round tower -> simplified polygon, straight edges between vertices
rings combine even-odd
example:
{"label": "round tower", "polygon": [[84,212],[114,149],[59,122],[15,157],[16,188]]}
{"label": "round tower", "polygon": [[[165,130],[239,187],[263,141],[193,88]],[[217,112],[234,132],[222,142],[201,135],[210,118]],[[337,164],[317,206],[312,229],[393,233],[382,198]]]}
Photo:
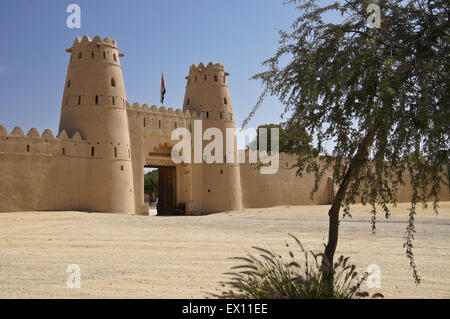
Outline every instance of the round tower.
{"label": "round tower", "polygon": [[63,97],[59,130],[64,130],[71,136],[77,131],[90,143],[88,153],[77,155],[89,157],[87,172],[86,185],[80,185],[86,193],[86,210],[90,211],[113,212],[134,212],[134,197],[130,145],[130,140],[126,107],[127,101],[121,66],[119,57],[123,56],[118,50],[117,43],[109,38],[102,39],[97,35],[92,41],[87,35],[82,38],[76,38],[71,48],[65,50],[71,54]]}
{"label": "round tower", "polygon": [[[238,161],[234,117],[230,94],[227,79],[228,74],[222,64],[214,64],[210,62],[206,67],[201,63],[190,67],[189,74],[186,78],[187,82],[184,100],[183,109],[203,114],[202,126],[203,132],[209,128],[217,128],[222,131],[223,139],[223,158],[222,162],[194,164],[195,172],[194,180],[200,176],[200,183],[194,181],[197,185],[194,189],[194,197],[202,203],[201,211],[208,212],[242,209],[242,199],[240,179],[240,170]],[[227,153],[226,146],[227,128],[232,130],[232,136],[227,136],[233,140],[233,149]],[[202,144],[203,148],[212,141],[205,140]]]}

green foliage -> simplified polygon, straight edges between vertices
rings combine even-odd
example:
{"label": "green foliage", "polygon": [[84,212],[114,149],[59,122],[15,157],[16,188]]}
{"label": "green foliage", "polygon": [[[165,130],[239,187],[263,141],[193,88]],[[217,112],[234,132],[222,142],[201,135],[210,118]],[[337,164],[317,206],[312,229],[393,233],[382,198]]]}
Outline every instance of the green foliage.
{"label": "green foliage", "polygon": [[294,153],[298,154],[305,153],[316,153],[317,155],[317,151],[312,145],[312,139],[304,127],[299,126],[291,120],[286,121],[288,122],[283,123],[283,127],[285,132],[285,138],[283,142],[283,147],[287,153]]}
{"label": "green foliage", "polygon": [[259,151],[259,136],[260,138],[259,129],[262,128],[267,128],[267,149],[268,151],[272,150],[272,142],[271,129],[276,127],[279,131],[279,152],[292,153],[296,153],[302,151],[305,149],[312,150],[312,144],[311,146],[312,139],[304,128],[293,125],[290,121],[285,123],[277,124],[269,124],[259,125],[257,129],[257,135],[251,143],[256,143],[256,147]]}
{"label": "green foliage", "polygon": [[[349,257],[340,256],[333,267],[335,273],[333,286],[328,286],[321,269],[323,254],[315,254],[314,252],[305,250],[298,239],[292,235],[290,235],[298,245],[303,256],[302,260],[298,260],[286,242],[286,246],[289,250],[289,255],[287,259],[275,254],[268,250],[258,247],[253,247],[257,254],[249,254],[245,257],[234,257],[234,259],[244,262],[244,264],[232,267],[233,272],[226,273],[232,281],[222,282],[223,287],[231,288],[227,291],[223,291],[221,295],[212,295],[216,297],[230,299],[240,298],[247,299],[272,299],[277,298],[300,299],[346,299],[368,297],[368,293],[360,289],[367,276],[366,272],[358,276],[355,265],[349,263]],[[371,298],[383,297],[383,294],[376,293]]]}
{"label": "green foliage", "polygon": [[151,197],[155,198],[158,194],[158,172],[159,171],[155,170],[154,171],[150,171],[144,175],[144,193],[149,195]]}
{"label": "green foliage", "polygon": [[[381,28],[370,28],[365,24],[369,15],[366,10],[370,1],[350,0],[322,6],[315,0],[291,0],[300,12],[290,32],[280,31],[280,45],[275,56],[262,63],[268,70],[253,76],[264,84],[264,91],[243,125],[254,115],[267,94],[278,96],[290,118],[290,125],[306,129],[316,142],[315,149],[298,149],[298,174],[313,173],[316,181],[312,194],[317,191],[319,183],[327,171],[331,170],[335,182],[341,186],[342,194],[336,203],[344,208],[344,214],[349,214],[349,207],[359,197],[363,203],[372,206],[372,228],[375,232],[376,206],[380,206],[388,218],[390,214],[387,203],[397,204],[397,188],[407,182],[412,186],[411,212],[405,235],[405,248],[417,283],[421,280],[416,271],[412,253],[415,209],[417,204],[433,200],[433,209],[437,212],[441,185],[448,185],[449,173],[448,165],[450,140],[449,75],[450,49],[449,2],[441,0],[381,0],[377,2],[381,12]],[[342,23],[324,21],[324,15],[339,13],[342,17]]]}
{"label": "green foliage", "polygon": [[255,138],[247,145],[247,149],[250,148],[250,145],[254,145],[258,151],[261,148],[259,143],[260,137],[260,129],[262,128],[266,128],[267,130],[267,151],[271,151],[273,149],[272,144],[272,139],[271,128],[275,128],[279,130],[279,152],[285,152],[287,151],[283,148],[285,139],[285,132],[283,127],[279,124],[275,124],[269,123],[271,124],[267,124],[259,125],[257,129],[257,134]]}

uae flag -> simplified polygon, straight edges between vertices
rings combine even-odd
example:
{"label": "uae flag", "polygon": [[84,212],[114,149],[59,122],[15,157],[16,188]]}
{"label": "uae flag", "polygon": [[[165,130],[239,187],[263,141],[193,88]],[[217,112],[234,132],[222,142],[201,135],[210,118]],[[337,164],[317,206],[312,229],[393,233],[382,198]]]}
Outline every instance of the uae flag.
{"label": "uae flag", "polygon": [[166,92],[166,87],[163,73],[162,72],[161,83],[161,92],[160,99],[162,105],[164,102],[164,96]]}

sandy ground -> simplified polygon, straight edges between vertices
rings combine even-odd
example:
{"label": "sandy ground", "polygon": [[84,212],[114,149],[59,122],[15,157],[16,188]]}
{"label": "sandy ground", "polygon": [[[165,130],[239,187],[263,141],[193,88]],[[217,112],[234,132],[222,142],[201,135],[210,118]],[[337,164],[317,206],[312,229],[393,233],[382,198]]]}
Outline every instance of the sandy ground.
{"label": "sandy ground", "polygon": [[[75,212],[44,212],[0,213],[0,298],[200,298],[206,296],[205,292],[215,292],[229,267],[237,264],[228,257],[246,254],[251,245],[259,245],[286,255],[285,240],[290,240],[287,233],[294,233],[308,249],[321,250],[326,239],[328,206],[300,206],[249,210],[200,216],[167,217],[103,214]],[[439,216],[435,216],[430,209],[419,212],[416,225],[417,231],[415,244],[416,262],[423,281],[419,287],[415,286],[402,246],[407,214],[407,204],[401,204],[394,209],[390,221],[379,216],[376,235],[371,235],[368,208],[357,205],[352,208],[353,219],[342,220],[338,254],[349,255],[362,271],[368,264],[378,264],[381,268],[382,288],[370,292],[381,291],[387,298],[450,298],[450,202],[443,202],[441,206]],[[67,289],[66,284],[67,274],[66,267],[70,264],[78,264],[81,268],[81,289]]]}

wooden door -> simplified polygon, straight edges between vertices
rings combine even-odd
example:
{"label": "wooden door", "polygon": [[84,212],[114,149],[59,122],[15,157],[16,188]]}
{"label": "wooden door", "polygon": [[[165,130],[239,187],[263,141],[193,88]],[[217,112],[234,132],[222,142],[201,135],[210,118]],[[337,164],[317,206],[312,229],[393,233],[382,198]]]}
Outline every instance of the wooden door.
{"label": "wooden door", "polygon": [[162,215],[173,214],[176,207],[176,185],[175,187],[176,179],[176,172],[175,167],[159,167],[158,170],[158,200],[157,211],[158,215]]}

